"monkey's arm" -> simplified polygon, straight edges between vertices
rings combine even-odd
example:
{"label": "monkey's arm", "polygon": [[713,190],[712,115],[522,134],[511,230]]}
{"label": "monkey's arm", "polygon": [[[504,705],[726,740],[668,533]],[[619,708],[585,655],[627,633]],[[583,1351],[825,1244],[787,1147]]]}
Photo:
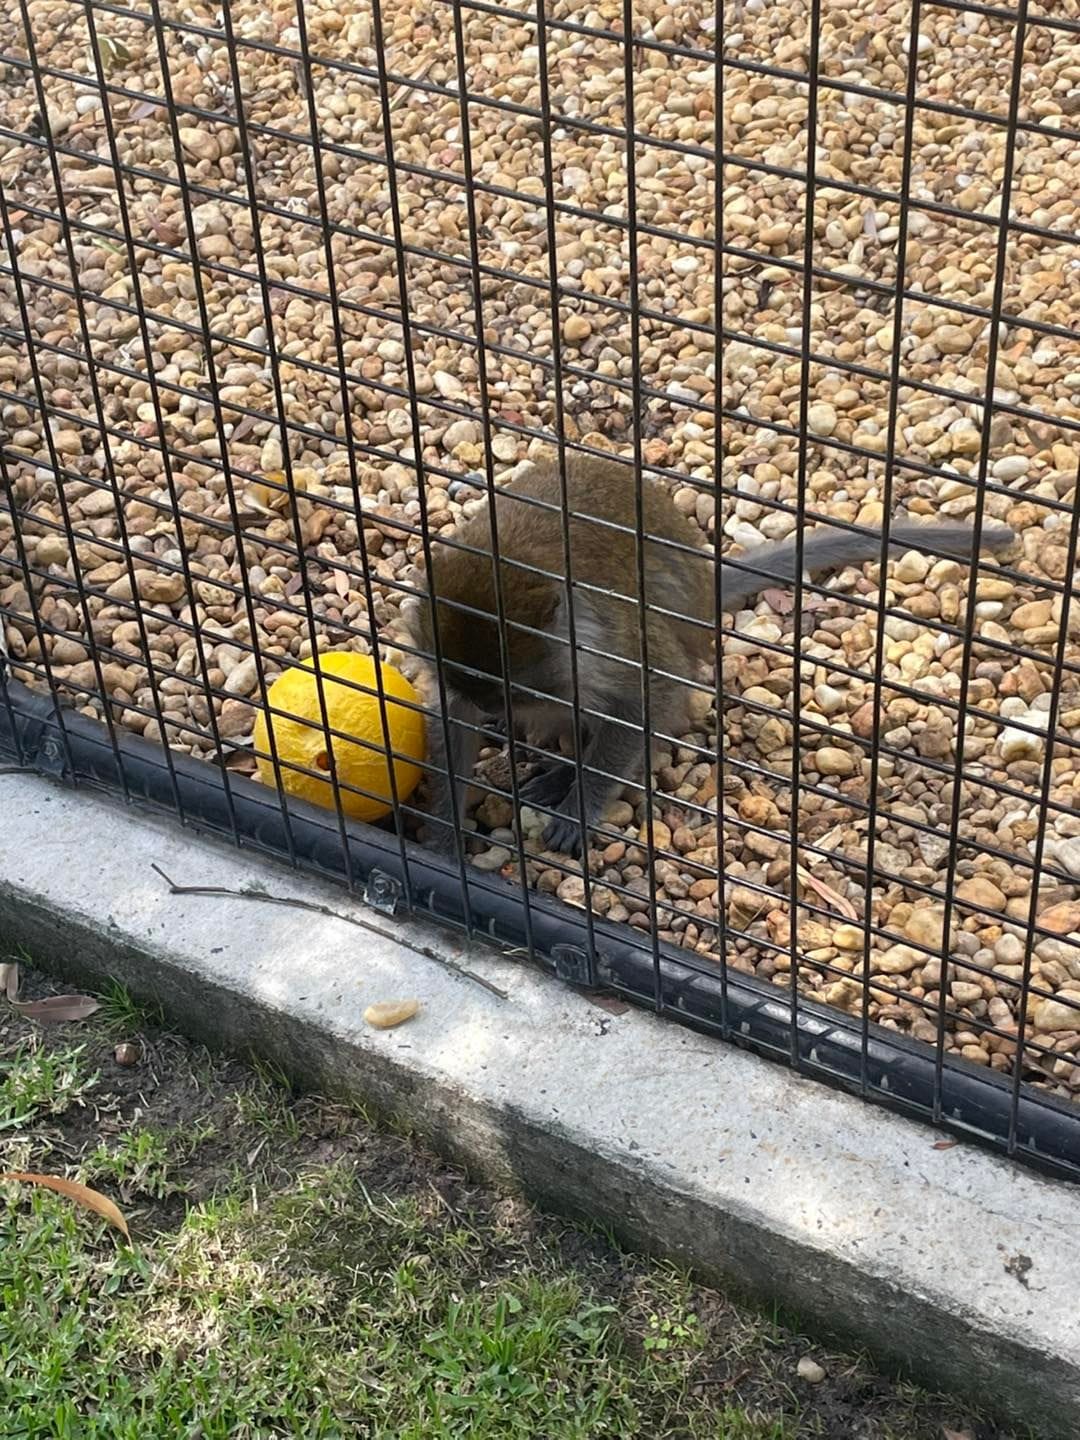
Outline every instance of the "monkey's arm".
{"label": "monkey's arm", "polygon": [[[787,586],[795,583],[798,557],[796,541],[792,539],[762,547],[739,559],[750,568],[737,569],[721,560],[721,609],[726,612],[737,610],[764,589],[779,584]],[[863,534],[821,525],[807,533],[803,542],[802,569],[809,574],[869,561],[880,555],[881,539],[879,534]],[[922,547],[971,561],[975,530],[964,524],[949,522],[923,524],[901,520],[890,527],[889,549],[900,551]],[[985,548],[999,548],[1011,542],[1014,533],[1007,527],[995,525],[984,528],[980,541]]]}
{"label": "monkey's arm", "polygon": [[[424,808],[433,820],[430,847],[446,857],[456,854],[454,799],[458,826],[464,820],[466,800],[481,742],[478,726],[483,720],[477,708],[450,687],[446,686],[446,716],[448,724],[444,727],[437,697],[433,703],[434,712],[426,715],[428,773],[426,782],[427,798]],[[450,749],[447,753],[445,728],[450,732]]]}

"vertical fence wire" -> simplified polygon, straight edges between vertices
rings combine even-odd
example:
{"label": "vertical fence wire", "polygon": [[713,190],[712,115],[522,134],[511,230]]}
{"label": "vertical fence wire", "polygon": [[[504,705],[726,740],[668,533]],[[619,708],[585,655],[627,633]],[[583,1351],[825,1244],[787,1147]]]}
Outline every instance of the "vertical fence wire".
{"label": "vertical fence wire", "polygon": [[[245,106],[228,6],[222,12],[229,53],[237,134],[242,160],[247,204],[251,218],[256,271],[273,392],[275,414],[287,494],[307,629],[310,639],[315,688],[330,783],[346,874],[351,877],[352,869],[340,778],[328,707],[327,684],[320,656],[320,635],[315,613],[303,535],[297,503],[298,492],[294,470],[281,367],[257,195],[256,178],[245,114]],[[223,426],[216,380],[212,378],[220,430]],[[175,159],[182,176],[184,163],[178,136]],[[213,378],[210,329],[206,332],[206,350]],[[274,709],[268,704],[268,735],[274,731]],[[193,248],[193,258],[198,272],[197,250]],[[390,776],[395,771],[392,763],[387,766]]]}
{"label": "vertical fence wire", "polygon": [[[1056,645],[1046,733],[1047,740],[1040,781],[1038,803],[1039,823],[1036,830],[1031,869],[1031,896],[1028,909],[1016,1023],[1016,1039],[1010,1091],[1008,1141],[1009,1154],[1015,1154],[1018,1144],[1020,1085],[1024,1067],[1034,954],[1037,934],[1040,882],[1042,877],[1049,824],[1049,801],[1053,779],[1057,732],[1065,681],[1065,663],[1072,603],[1076,593],[1075,580],[1071,578],[1062,598],[1061,631]],[[1078,466],[1069,534],[1069,553],[1075,557],[1080,541],[1080,466]],[[1076,1025],[1080,1026],[1080,998],[1077,999]]]}
{"label": "vertical fence wire", "polygon": [[[999,212],[985,382],[983,422],[975,481],[976,493],[958,702],[949,851],[946,864],[944,913],[940,957],[941,967],[937,1013],[934,1118],[939,1121],[943,1112],[942,1077],[945,1060],[950,976],[950,952],[949,937],[956,901],[957,868],[960,851],[960,829],[964,792],[966,726],[978,598],[979,559],[984,522],[994,402],[995,374],[1001,342],[1014,172],[1017,150],[1019,109],[1023,77],[1024,44],[1029,0],[1019,0],[1009,86],[1004,172],[1001,183]],[[1037,876],[1032,876],[1032,890],[1037,893]],[[1053,750],[1052,739],[1048,739],[1048,749]]]}
{"label": "vertical fence wire", "polygon": [[[507,629],[507,609],[504,593],[504,566],[500,548],[493,441],[479,247],[480,227],[474,190],[467,178],[464,184],[468,219],[473,326],[475,331],[481,425],[484,442],[484,473],[488,519],[491,538],[491,562],[501,674],[503,678],[503,717],[506,733],[510,791],[514,817],[520,816],[514,685],[521,678],[513,671]],[[462,158],[466,178],[473,174],[465,40],[461,4],[454,0],[453,16],[458,96],[460,105]],[[527,859],[521,823],[515,826],[526,945],[531,956],[534,952]],[[583,837],[583,855],[588,851]]]}
{"label": "vertical fence wire", "polygon": [[[720,980],[720,1029],[724,1040],[730,1038],[731,1028],[728,1001],[728,955],[729,941],[726,922],[727,869],[726,850],[727,792],[727,747],[724,724],[726,701],[723,686],[723,635],[722,624],[723,564],[721,556],[721,511],[718,503],[714,513],[713,553],[714,575],[714,641],[715,663],[713,698],[715,735],[716,893],[716,943]],[[713,266],[714,381],[717,421],[714,425],[713,459],[714,485],[718,496],[722,484],[724,455],[723,430],[718,413],[722,403],[724,380],[724,246],[723,201],[725,185],[724,150],[724,124],[725,106],[722,58],[726,52],[725,0],[717,0],[713,14],[718,62],[714,90],[713,163],[714,167],[713,234],[712,262]]]}
{"label": "vertical fence wire", "polygon": [[630,313],[629,317],[633,407],[632,425],[635,541],[635,579],[638,607],[641,737],[645,804],[646,871],[649,883],[649,933],[653,964],[655,1004],[659,1010],[663,1004],[656,896],[655,808],[652,775],[652,687],[650,671],[649,620],[649,594],[645,558],[645,523],[643,455],[643,426],[644,412],[641,381],[641,357],[638,230],[637,225],[637,175],[634,67],[635,60],[633,0],[623,0],[623,91],[626,129],[625,150],[627,202],[627,241]]}
{"label": "vertical fence wire", "polygon": [[[24,585],[30,618],[41,657],[43,677],[53,703],[53,714],[66,752],[67,770],[74,775],[62,709],[59,702],[60,688],[53,674],[37,599],[34,591],[33,576],[26,549],[17,503],[6,456],[0,447],[0,485],[11,514],[17,565]],[[6,637],[0,627],[0,691],[3,695],[5,710],[14,740],[15,759],[19,768],[27,764],[29,758],[24,751],[16,707],[8,683],[9,653]],[[4,210],[3,192],[0,188],[0,210]],[[4,615],[0,612],[0,622],[6,623]]]}
{"label": "vertical fence wire", "polygon": [[788,898],[789,999],[790,1013],[790,1061],[796,1070],[802,1062],[798,1041],[799,969],[800,862],[802,838],[800,815],[802,752],[802,653],[804,600],[803,579],[810,412],[813,371],[812,349],[813,299],[812,271],[814,262],[818,132],[818,88],[813,82],[820,68],[821,0],[811,0],[807,64],[809,75],[805,143],[804,222],[800,346],[800,366],[796,519],[792,622],[791,762]]}
{"label": "vertical fence wire", "polygon": [[387,59],[381,0],[372,0],[373,35],[376,52],[385,163],[392,224],[393,245],[396,262],[398,296],[409,395],[408,402],[419,503],[423,550],[428,580],[432,641],[441,726],[449,775],[447,792],[459,871],[460,890],[467,934],[473,932],[473,926],[463,825],[464,817],[459,808],[458,783],[460,777],[455,774],[453,758],[455,750],[451,728],[447,680],[444,672],[437,590],[432,559],[432,542],[429,523],[415,365],[412,344],[412,329],[406,252],[398,187]]}
{"label": "vertical fence wire", "polygon": [[[370,560],[364,541],[359,461],[353,423],[353,406],[343,342],[344,317],[339,298],[334,251],[310,46],[308,38],[305,0],[296,0],[296,13],[313,165],[319,204],[320,230],[327,277],[327,290],[334,337],[334,354],[342,413],[354,518],[357,531],[362,583],[368,618],[368,638],[374,667],[380,728],[384,750],[390,762],[387,766],[403,886],[403,900],[407,906],[413,903],[413,887],[405,843],[402,803],[399,791],[383,676],[383,665],[376,625],[376,607]],[[239,77],[235,44],[229,57],[239,98]]]}
{"label": "vertical fence wire", "polygon": [[[872,687],[872,702],[875,732],[881,721],[884,676],[887,569],[896,461],[901,382],[904,297],[906,285],[908,230],[918,68],[912,63],[908,68],[905,97],[899,226],[894,299],[894,332],[889,359],[889,393],[882,493],[882,520],[879,565],[879,602],[877,610]],[[879,815],[880,748],[875,745],[870,748],[869,804],[865,877],[863,883],[863,916],[860,1055],[860,1088],[864,1098],[868,1092],[871,980],[871,926],[874,914],[875,856]],[[922,0],[911,0],[911,17],[907,35],[908,55],[917,55],[922,13]]]}
{"label": "vertical fence wire", "polygon": [[[269,690],[265,661],[258,642],[258,627],[242,536],[243,528],[240,517],[213,344],[213,326],[200,263],[200,249],[194,220],[192,192],[187,179],[184,152],[166,42],[167,33],[158,0],[151,0],[156,53],[161,75],[174,162],[181,200],[193,282],[199,316],[200,336],[214,417],[214,429],[220,445],[220,461],[241,575],[246,618],[257,676],[257,684],[264,713],[270,715]],[[274,737],[274,725],[269,723],[268,738],[275,778],[281,798],[281,808],[290,848],[290,859],[295,858],[283,772]],[[92,0],[83,0],[89,34],[94,50],[100,52]],[[190,612],[195,615],[196,605],[194,592],[188,589]],[[320,705],[325,726],[325,706],[320,688]]]}
{"label": "vertical fence wire", "polygon": [[592,880],[588,860],[584,759],[585,730],[582,715],[580,666],[571,538],[563,358],[561,340],[561,312],[558,268],[557,209],[554,196],[555,176],[551,134],[554,124],[550,94],[546,0],[535,0],[539,92],[544,189],[547,203],[545,216],[547,304],[552,336],[552,368],[553,410],[561,510],[560,523],[566,602],[568,665],[571,687],[571,724],[574,754],[574,787],[583,847],[582,871],[589,980],[595,981],[596,944],[593,920]]}
{"label": "vertical fence wire", "polygon": [[[34,330],[27,300],[25,278],[18,263],[10,219],[10,213],[3,190],[0,188],[0,210],[6,247],[10,257],[12,281],[26,344],[34,396],[40,414],[46,417],[48,410],[37,350],[33,343]],[[126,796],[127,789],[120,757],[116,726],[109,700],[101,652],[94,642],[93,620],[86,591],[79,589],[79,608],[97,689],[96,693]],[[54,435],[46,423],[45,441],[66,537],[72,555],[76,555],[76,539],[64,483],[66,471],[60,460]],[[28,597],[33,591],[33,577],[31,573],[27,589]],[[35,612],[35,630],[41,625]],[[93,692],[80,685],[79,689],[88,694]]]}
{"label": "vertical fence wire", "polygon": [[[80,282],[71,228],[68,222],[58,155],[54,147],[49,148],[49,163],[60,216],[64,247],[70,270],[83,352],[86,358],[94,412],[116,516],[120,551],[131,592],[130,598],[150,690],[150,698],[160,740],[169,770],[173,805],[180,819],[184,820],[184,808],[172,758],[146,618],[140,600],[136,570],[122,496],[106,421],[99,381],[93,361],[94,347],[87,319],[87,299]],[[30,14],[24,0],[21,7],[40,113],[47,114],[47,102],[38,64]],[[141,312],[138,272],[122,188],[118,184],[117,195],[137,306]],[[153,386],[152,358],[145,319],[140,313],[140,328],[148,379]],[[104,110],[113,169],[119,175],[119,163],[106,102]],[[204,687],[208,720],[221,749],[209,686]],[[103,81],[100,55],[94,51],[99,88]],[[231,804],[227,773],[222,762],[221,773],[225,792]],[[194,596],[189,573],[184,573],[188,596]],[[158,406],[155,419],[163,432],[163,420]],[[185,550],[179,535],[181,554]],[[195,619],[194,602],[190,611]]]}

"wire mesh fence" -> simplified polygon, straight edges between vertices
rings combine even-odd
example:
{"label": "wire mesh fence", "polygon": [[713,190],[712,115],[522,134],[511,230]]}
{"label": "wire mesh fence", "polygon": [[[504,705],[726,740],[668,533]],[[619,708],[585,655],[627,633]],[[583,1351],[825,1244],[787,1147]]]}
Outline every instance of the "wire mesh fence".
{"label": "wire mesh fence", "polygon": [[577,983],[606,987],[1063,1172],[1080,1170],[1080,614],[1073,605],[1080,433],[1080,3],[734,0],[721,11],[690,3],[311,3],[123,6],[87,0],[21,0],[0,22],[0,407],[0,751],[7,763],[121,791],[350,883],[384,908],[411,907],[528,953]]}

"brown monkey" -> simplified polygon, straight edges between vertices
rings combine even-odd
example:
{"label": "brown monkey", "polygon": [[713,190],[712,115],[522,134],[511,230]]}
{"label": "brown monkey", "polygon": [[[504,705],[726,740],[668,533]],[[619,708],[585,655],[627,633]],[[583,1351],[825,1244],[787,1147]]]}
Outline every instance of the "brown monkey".
{"label": "brown monkey", "polygon": [[[572,731],[573,690],[559,466],[547,459],[499,489],[495,500],[508,675],[503,674],[489,512],[486,507],[459,526],[452,542],[435,541],[431,558],[452,748],[448,766],[441,717],[428,717],[429,762],[445,774],[429,773],[429,812],[440,818],[438,849],[451,849],[449,773],[463,798],[481,740],[475,726],[503,721],[505,679],[510,682],[515,724],[525,723],[538,739]],[[581,715],[584,809],[587,826],[595,827],[608,800],[622,783],[640,783],[645,765],[634,472],[628,462],[567,452],[566,469],[575,648]],[[711,659],[715,628],[715,573],[713,556],[662,486],[646,479],[642,487],[650,729],[656,735],[677,736],[687,728],[688,685]],[[556,762],[519,787],[521,798],[556,810],[542,837],[549,848],[575,854],[582,847],[575,766]],[[720,609],[731,612],[769,586],[795,581],[796,541],[770,543],[740,559],[748,570],[720,562]],[[810,573],[868,560],[880,553],[880,536],[822,527],[805,534],[802,567]],[[920,523],[904,520],[890,527],[891,543],[900,550],[919,545],[970,559],[974,531],[960,522]],[[430,599],[424,596],[411,623],[416,648],[434,656]],[[982,535],[988,548],[1008,544],[1013,532],[998,525]]]}

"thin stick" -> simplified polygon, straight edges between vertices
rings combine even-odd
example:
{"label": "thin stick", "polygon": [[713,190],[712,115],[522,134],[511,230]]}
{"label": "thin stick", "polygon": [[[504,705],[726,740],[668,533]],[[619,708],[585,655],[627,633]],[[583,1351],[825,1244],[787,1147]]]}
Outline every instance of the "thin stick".
{"label": "thin stick", "polygon": [[151,862],[151,867],[166,883],[173,895],[201,895],[248,899],[305,910],[349,923],[398,944],[439,965],[462,978],[469,980],[503,1000],[509,999],[508,993],[482,976],[461,966],[431,948],[415,944],[364,918],[339,911],[321,903],[298,898],[277,896],[257,889],[237,889],[215,886],[183,886],[173,881],[156,862]]}

